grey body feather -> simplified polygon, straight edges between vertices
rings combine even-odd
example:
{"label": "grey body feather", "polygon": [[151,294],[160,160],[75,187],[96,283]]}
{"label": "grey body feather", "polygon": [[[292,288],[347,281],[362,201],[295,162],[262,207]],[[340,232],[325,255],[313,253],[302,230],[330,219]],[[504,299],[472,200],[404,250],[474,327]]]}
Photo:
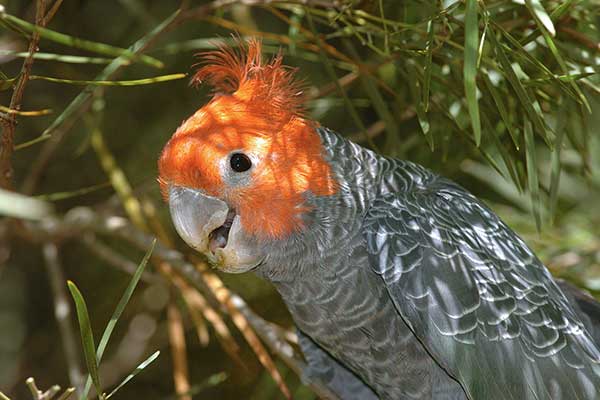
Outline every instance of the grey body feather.
{"label": "grey body feather", "polygon": [[367,399],[498,400],[502,399],[527,400],[600,399],[600,350],[594,338],[600,308],[589,298],[577,297],[576,290],[565,295],[527,245],[490,210],[473,196],[456,184],[412,163],[382,157],[348,141],[326,129],[318,129],[340,186],[338,195],[320,198],[307,196],[313,207],[306,220],[307,231],[269,245],[269,256],[257,271],[276,285],[300,330],[300,342],[309,364],[305,377],[322,380],[343,399]]}

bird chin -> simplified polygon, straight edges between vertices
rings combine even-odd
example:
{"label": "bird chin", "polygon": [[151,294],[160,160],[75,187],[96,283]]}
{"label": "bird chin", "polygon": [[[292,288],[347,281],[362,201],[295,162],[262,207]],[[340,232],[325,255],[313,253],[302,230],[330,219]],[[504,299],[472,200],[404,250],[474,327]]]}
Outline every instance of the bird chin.
{"label": "bird chin", "polygon": [[242,230],[239,216],[235,215],[228,233],[227,243],[224,247],[215,249],[213,253],[209,251],[207,255],[209,259],[216,267],[224,272],[231,273],[242,273],[253,269],[262,263],[265,257],[258,253],[256,244],[251,244]]}
{"label": "bird chin", "polygon": [[188,245],[206,256],[215,267],[225,272],[232,273],[240,273],[248,271],[258,266],[265,258],[260,249],[243,231],[239,215],[223,201],[194,189],[176,186],[170,186],[169,191],[169,203],[172,220],[179,235]]}

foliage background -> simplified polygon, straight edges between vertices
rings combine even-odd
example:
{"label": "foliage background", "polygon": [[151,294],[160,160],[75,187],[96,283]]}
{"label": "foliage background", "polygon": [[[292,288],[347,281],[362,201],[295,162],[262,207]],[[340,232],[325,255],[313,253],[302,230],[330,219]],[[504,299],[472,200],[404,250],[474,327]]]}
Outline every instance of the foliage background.
{"label": "foliage background", "polygon": [[[398,1],[392,0],[316,1],[191,1],[181,4],[155,0],[64,0],[47,28],[81,39],[126,48],[150,32],[178,8],[182,10],[173,24],[153,40],[144,53],[165,63],[159,70],[136,59],[109,79],[133,80],[193,71],[194,54],[229,39],[232,32],[263,37],[267,53],[284,52],[286,63],[295,67],[307,85],[309,116],[377,151],[416,161],[463,184],[495,209],[531,245],[553,273],[599,294],[600,285],[600,81],[597,74],[600,57],[600,3],[596,1]],[[35,58],[31,74],[70,80],[61,84],[38,79],[27,82],[20,110],[53,110],[48,115],[18,115],[13,144],[33,143],[12,152],[12,189],[52,204],[59,219],[75,207],[88,207],[107,215],[122,215],[166,245],[194,257],[175,235],[155,182],[157,156],[177,125],[208,100],[208,88],[193,90],[185,79],[121,87],[77,85],[75,81],[93,80],[114,56],[96,53],[101,49],[95,44],[89,52],[42,35],[38,50],[54,59]],[[103,246],[137,264],[145,251],[112,234],[84,232],[73,237],[36,238],[34,234],[53,219],[43,218],[25,223],[6,218],[0,222],[0,390],[14,399],[29,398],[24,379],[34,375],[40,387],[71,385],[69,372],[86,370],[73,309],[67,318],[75,337],[70,339],[55,317],[54,303],[60,294],[52,279],[76,281],[87,302],[97,340],[131,277],[96,253]],[[215,306],[238,347],[232,359],[219,343],[213,323],[208,322],[208,344],[202,326],[204,307],[190,304],[190,293],[154,258],[146,273],[153,278],[141,282],[118,324],[99,372],[105,385],[113,386],[154,350],[163,350],[162,355],[116,395],[122,398],[174,399],[174,374],[199,390],[193,398],[283,398],[270,373],[257,360],[257,347],[250,347],[228,313]],[[19,75],[31,36],[5,15],[35,22],[36,1],[5,0],[0,29],[0,70],[4,75],[0,103],[8,108]],[[227,286],[244,298],[256,313],[288,330],[292,321],[272,288],[251,274],[229,276],[217,273]],[[283,361],[274,359],[294,398],[308,399],[316,397]],[[94,91],[93,101],[84,104],[76,116],[60,119],[77,94]],[[13,114],[2,108],[4,138]],[[185,329],[185,348],[176,345],[177,327]],[[76,64],[56,55],[79,55]],[[67,355],[69,341],[77,350],[72,358]]]}

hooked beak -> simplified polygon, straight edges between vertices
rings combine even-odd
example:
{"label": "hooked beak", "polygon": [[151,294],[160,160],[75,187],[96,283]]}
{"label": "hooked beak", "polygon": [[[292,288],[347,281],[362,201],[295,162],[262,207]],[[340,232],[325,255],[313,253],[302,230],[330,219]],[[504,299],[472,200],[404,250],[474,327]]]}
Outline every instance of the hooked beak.
{"label": "hooked beak", "polygon": [[247,271],[257,266],[265,258],[258,254],[257,248],[242,230],[240,219],[239,215],[223,201],[194,189],[172,185],[169,188],[169,205],[172,220],[179,235],[188,245],[204,255],[218,268],[226,272],[239,273]]}

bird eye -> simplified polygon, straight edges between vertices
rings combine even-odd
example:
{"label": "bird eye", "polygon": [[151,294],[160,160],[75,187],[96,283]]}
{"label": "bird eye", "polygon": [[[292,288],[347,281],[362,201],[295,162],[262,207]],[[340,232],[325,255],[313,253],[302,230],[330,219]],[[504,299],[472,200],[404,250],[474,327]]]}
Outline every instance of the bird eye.
{"label": "bird eye", "polygon": [[230,161],[230,165],[233,170],[237,172],[244,172],[250,169],[252,165],[250,158],[246,155],[242,153],[235,153],[231,155]]}

